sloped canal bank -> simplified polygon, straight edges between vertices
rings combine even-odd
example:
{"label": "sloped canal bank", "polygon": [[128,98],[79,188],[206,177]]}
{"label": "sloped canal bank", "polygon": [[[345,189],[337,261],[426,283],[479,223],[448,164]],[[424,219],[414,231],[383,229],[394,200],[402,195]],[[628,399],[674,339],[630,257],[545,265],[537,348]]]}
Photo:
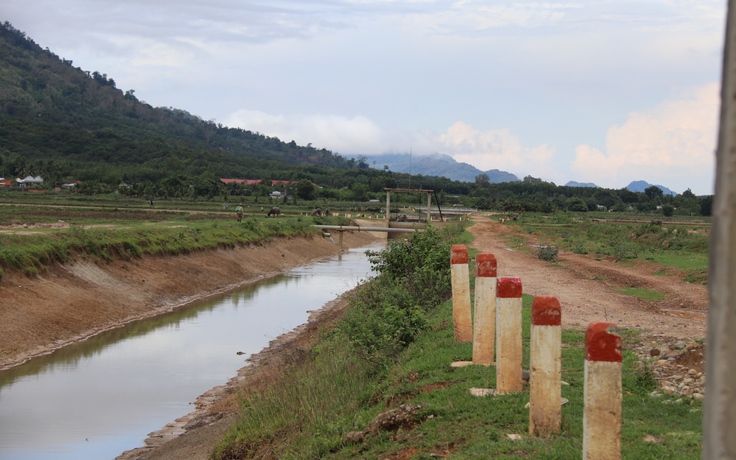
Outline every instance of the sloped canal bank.
{"label": "sloped canal bank", "polygon": [[317,309],[369,276],[370,268],[362,248],[338,257],[308,265],[227,294],[179,308],[170,313],[100,334],[90,339],[61,349],[0,373],[0,459],[47,458],[112,458],[125,450],[139,446],[146,435],[192,410],[191,402],[206,390],[224,383],[245,365],[244,358],[264,348],[271,340],[305,322],[309,311]]}

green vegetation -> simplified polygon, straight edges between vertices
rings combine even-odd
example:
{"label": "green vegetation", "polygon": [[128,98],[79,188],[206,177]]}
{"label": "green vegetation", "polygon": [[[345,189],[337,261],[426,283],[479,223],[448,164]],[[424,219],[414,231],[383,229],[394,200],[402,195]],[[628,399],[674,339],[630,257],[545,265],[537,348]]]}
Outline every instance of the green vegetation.
{"label": "green vegetation", "polygon": [[[474,397],[469,394],[470,387],[495,388],[495,367],[473,366],[451,370],[450,362],[471,359],[472,345],[454,343],[451,302],[407,303],[402,297],[414,280],[423,286],[445,283],[440,277],[428,280],[422,272],[425,250],[431,264],[445,259],[441,274],[449,271],[447,256],[439,257],[428,243],[438,235],[431,233],[393,246],[383,255],[372,255],[379,275],[374,287],[370,282],[352,301],[357,307],[315,350],[300,353],[266,388],[243,396],[242,411],[237,423],[213,455],[217,459],[256,458],[418,458],[529,458],[555,459],[580,458],[582,447],[584,335],[567,329],[563,333],[563,380],[570,384],[561,388],[569,403],[563,407],[562,433],[546,439],[528,436],[528,388],[519,394],[491,397]],[[623,458],[700,458],[702,413],[700,403],[682,404],[666,396],[655,398],[650,395],[656,386],[653,376],[625,346],[638,340],[634,332],[622,331],[624,343],[623,380]],[[352,442],[345,439],[352,432],[363,432],[378,415],[404,404],[421,405],[414,418],[397,431],[364,432],[363,441]],[[528,369],[528,355],[531,297],[523,296],[525,365]],[[447,287],[438,286],[436,293],[447,293]],[[520,440],[511,440],[510,435],[522,435]]]}
{"label": "green vegetation", "polygon": [[639,298],[646,301],[653,301],[662,300],[666,297],[662,293],[655,291],[647,289],[641,288],[625,287],[619,289],[622,293]]}
{"label": "green vegetation", "polygon": [[[314,234],[318,232],[311,217],[299,217],[268,219],[261,213],[250,213],[242,223],[236,223],[233,212],[220,212],[189,210],[184,211],[173,208],[144,209],[101,206],[74,206],[64,207],[7,205],[0,207],[0,225],[14,225],[15,227],[0,232],[0,269],[21,271],[29,275],[38,274],[52,264],[87,257],[100,261],[137,258],[143,255],[169,255],[216,248],[230,248],[240,245],[259,244],[275,237],[289,237]],[[335,223],[345,223],[335,218]]]}
{"label": "green vegetation", "polygon": [[631,219],[611,219],[609,214],[596,214],[590,215],[566,213],[558,213],[551,215],[536,213],[523,213],[514,221],[507,221],[511,225],[516,225],[523,229],[525,233],[533,234],[545,242],[546,247],[557,247],[573,253],[610,257],[618,261],[646,260],[684,271],[686,276],[693,280],[705,281],[708,263],[709,221],[696,217],[682,218],[675,222],[664,224],[653,224],[648,219],[652,216],[639,216],[638,222]]}

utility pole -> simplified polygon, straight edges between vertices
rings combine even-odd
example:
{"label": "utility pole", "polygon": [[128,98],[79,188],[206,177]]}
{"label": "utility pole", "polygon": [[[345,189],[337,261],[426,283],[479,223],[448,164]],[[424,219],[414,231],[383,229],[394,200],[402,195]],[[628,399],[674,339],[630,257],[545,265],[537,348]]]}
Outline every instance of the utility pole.
{"label": "utility pole", "polygon": [[733,434],[736,423],[736,346],[736,219],[734,211],[736,207],[736,0],[729,0],[728,5],[722,76],[720,123],[716,163],[715,197],[713,202],[709,265],[709,283],[710,305],[707,341],[706,383],[703,436],[703,459],[736,459],[736,438]]}

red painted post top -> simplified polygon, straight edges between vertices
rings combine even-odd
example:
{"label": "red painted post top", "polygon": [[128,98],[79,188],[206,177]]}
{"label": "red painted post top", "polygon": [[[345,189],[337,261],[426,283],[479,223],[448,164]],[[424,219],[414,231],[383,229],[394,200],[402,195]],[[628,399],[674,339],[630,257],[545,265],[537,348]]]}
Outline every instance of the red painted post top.
{"label": "red painted post top", "polygon": [[605,362],[622,362],[622,338],[610,328],[615,328],[616,324],[608,322],[592,322],[588,327],[585,340],[586,352],[586,360],[590,361]]}
{"label": "red painted post top", "polygon": [[476,258],[476,276],[481,277],[497,277],[497,262],[495,257],[493,254],[485,253],[480,253]]}
{"label": "red painted post top", "polygon": [[465,245],[461,244],[456,244],[451,247],[451,264],[468,264],[468,251]]}
{"label": "red painted post top", "polygon": [[498,278],[497,285],[497,298],[520,298],[522,295],[522,286],[520,278],[505,277],[503,278]]}
{"label": "red painted post top", "polygon": [[558,299],[554,296],[535,296],[532,307],[532,325],[549,326],[561,326],[561,307]]}

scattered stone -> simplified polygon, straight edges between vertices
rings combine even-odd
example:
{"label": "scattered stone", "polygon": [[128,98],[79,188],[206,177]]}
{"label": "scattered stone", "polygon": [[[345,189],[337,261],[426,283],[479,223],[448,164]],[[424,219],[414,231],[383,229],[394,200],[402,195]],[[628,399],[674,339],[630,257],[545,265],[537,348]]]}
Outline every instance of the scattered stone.
{"label": "scattered stone", "polygon": [[347,445],[354,444],[359,444],[365,442],[366,433],[362,431],[352,431],[347,434],[343,439],[343,443]]}
{"label": "scattered stone", "polygon": [[518,441],[522,440],[522,436],[517,434],[507,434],[508,439],[512,440],[513,441]]}
{"label": "scattered stone", "polygon": [[496,395],[497,393],[495,389],[475,388],[470,388],[469,390],[470,394],[474,396],[481,397]]}
{"label": "scattered stone", "polygon": [[397,408],[377,415],[365,430],[351,432],[346,435],[342,441],[346,444],[351,444],[362,443],[368,435],[374,435],[382,431],[396,431],[403,428],[409,429],[412,428],[420,422],[419,412],[423,406],[412,404],[402,404]]}
{"label": "scattered stone", "polygon": [[645,442],[654,443],[661,443],[662,441],[662,439],[649,435],[648,435],[643,438],[644,443]]}
{"label": "scattered stone", "polygon": [[652,348],[650,351],[650,356],[655,357],[655,356],[659,356],[661,352],[658,348]]}
{"label": "scattered stone", "polygon": [[675,343],[673,347],[675,348],[673,349],[681,350],[685,348],[686,347],[686,343],[684,341],[680,340],[676,342]]}

